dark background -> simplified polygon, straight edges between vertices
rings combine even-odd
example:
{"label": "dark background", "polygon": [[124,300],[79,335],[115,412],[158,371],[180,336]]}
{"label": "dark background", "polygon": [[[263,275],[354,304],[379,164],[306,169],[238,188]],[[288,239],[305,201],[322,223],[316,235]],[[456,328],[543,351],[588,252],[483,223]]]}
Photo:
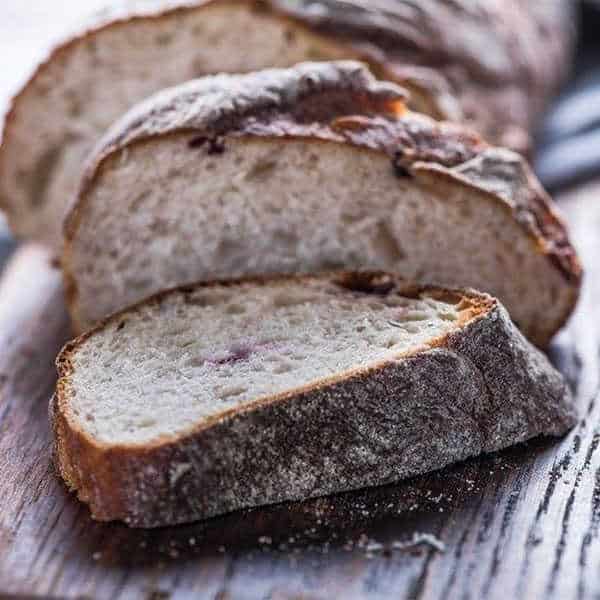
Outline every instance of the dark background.
{"label": "dark background", "polygon": [[580,3],[579,28],[579,38],[574,69],[571,80],[549,111],[538,135],[535,162],[537,172],[545,186],[551,191],[558,191],[572,184],[600,174],[600,1]]}

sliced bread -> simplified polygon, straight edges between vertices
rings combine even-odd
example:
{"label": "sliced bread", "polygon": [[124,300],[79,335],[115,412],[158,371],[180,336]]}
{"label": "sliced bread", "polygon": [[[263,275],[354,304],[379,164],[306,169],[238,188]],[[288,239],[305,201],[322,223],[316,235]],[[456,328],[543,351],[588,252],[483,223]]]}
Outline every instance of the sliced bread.
{"label": "sliced bread", "polygon": [[567,386],[543,355],[524,339],[499,303],[486,294],[412,285],[379,271],[197,285],[165,292],[118,314],[65,347],[57,361],[60,376],[51,408],[57,465],[65,481],[99,520],[122,520],[137,528],[170,525],[212,516],[245,507],[306,498],[392,482],[543,434],[562,435],[575,421]]}
{"label": "sliced bread", "polygon": [[436,117],[459,119],[471,122],[494,140],[523,147],[538,114],[565,71],[569,55],[571,1],[559,0],[519,0],[471,2],[466,1],[364,0],[216,0],[189,2],[168,1],[151,3],[158,7],[144,15],[126,16],[96,26],[55,49],[18,94],[7,117],[0,152],[0,205],[6,212],[14,232],[21,237],[33,237],[58,246],[65,206],[75,191],[85,157],[110,124],[135,103],[166,87],[215,72],[247,72],[268,67],[289,66],[304,60],[358,59],[367,61],[379,76],[402,82],[412,93],[413,107]]}
{"label": "sliced bread", "polygon": [[480,289],[498,296],[529,338],[544,346],[571,312],[579,291],[581,269],[563,225],[523,159],[512,151],[490,147],[462,127],[439,123],[404,109],[402,90],[393,84],[376,81],[364,67],[354,62],[305,63],[291,69],[266,71],[240,76],[223,75],[190,82],[157,95],[131,111],[113,127],[96,150],[67,223],[63,260],[71,312],[80,331],[103,317],[162,289],[194,281],[286,272],[309,272],[321,269],[367,267],[395,270],[408,278]]}

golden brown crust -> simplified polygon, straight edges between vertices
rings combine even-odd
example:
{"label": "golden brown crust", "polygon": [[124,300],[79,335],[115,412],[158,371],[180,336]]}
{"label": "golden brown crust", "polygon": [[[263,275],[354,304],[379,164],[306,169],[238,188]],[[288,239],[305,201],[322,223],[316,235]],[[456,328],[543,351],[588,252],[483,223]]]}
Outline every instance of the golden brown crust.
{"label": "golden brown crust", "polygon": [[[82,430],[69,410],[72,356],[103,327],[149,303],[166,301],[170,295],[191,293],[193,286],[167,291],[114,316],[66,346],[57,361],[60,377],[52,412],[56,443],[56,461],[65,480],[91,508],[94,517],[101,520],[121,519],[133,526],[158,526],[202,518],[256,504],[303,498],[366,485],[375,485],[439,467],[482,451],[490,451],[541,433],[560,434],[574,423],[565,383],[541,355],[522,338],[495,300],[484,294],[408,284],[389,274],[372,271],[323,275],[347,290],[387,293],[395,286],[410,296],[422,294],[455,301],[461,298],[462,320],[454,332],[434,340],[431,344],[377,365],[317,382],[293,393],[264,398],[240,410],[232,410],[202,423],[184,434],[141,445],[101,445]],[[301,456],[313,457],[300,470],[313,470],[323,476],[318,484],[304,481],[291,464]],[[379,456],[376,462],[363,465],[351,453],[364,446]],[[239,282],[266,284],[273,279],[252,278],[232,282],[200,283],[198,287],[235,286]],[[318,457],[325,454],[336,467],[337,478],[333,478]],[[277,277],[280,282],[314,279],[314,275]],[[328,437],[335,436],[336,453],[328,454]],[[442,420],[435,416],[439,412],[451,411]],[[456,445],[456,435],[463,436],[464,445]],[[402,444],[395,432],[397,427],[402,430]],[[285,455],[286,467],[275,457]],[[381,437],[391,439],[379,448]],[[357,436],[358,423],[364,432]],[[428,441],[438,439],[434,448]]]}

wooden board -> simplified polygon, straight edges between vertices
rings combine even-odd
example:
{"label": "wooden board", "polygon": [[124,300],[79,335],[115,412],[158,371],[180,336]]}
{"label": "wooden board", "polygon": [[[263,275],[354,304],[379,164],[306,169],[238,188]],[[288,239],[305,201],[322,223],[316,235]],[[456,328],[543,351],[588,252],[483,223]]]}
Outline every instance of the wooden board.
{"label": "wooden board", "polygon": [[585,292],[575,318],[552,346],[552,359],[574,385],[582,419],[565,440],[540,440],[397,485],[306,502],[241,512],[195,525],[147,531],[131,530],[120,524],[93,523],[86,508],[70,495],[53,473],[47,407],[54,381],[53,358],[68,334],[59,274],[42,249],[21,247],[6,270],[0,286],[0,588],[1,592],[105,599],[138,598],[250,599],[385,598],[413,599],[552,598],[597,598],[600,591],[600,400],[598,396],[600,322],[600,184],[576,191],[561,201],[588,269]]}

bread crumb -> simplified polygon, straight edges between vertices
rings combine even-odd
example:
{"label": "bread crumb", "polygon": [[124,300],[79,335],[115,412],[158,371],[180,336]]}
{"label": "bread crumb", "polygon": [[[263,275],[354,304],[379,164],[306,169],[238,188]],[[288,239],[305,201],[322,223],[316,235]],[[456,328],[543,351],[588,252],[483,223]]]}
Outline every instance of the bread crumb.
{"label": "bread crumb", "polygon": [[378,542],[372,541],[367,544],[366,548],[367,552],[379,552],[383,550],[384,549],[384,545]]}
{"label": "bread crumb", "polygon": [[428,533],[415,532],[413,535],[411,540],[405,541],[394,541],[392,544],[392,548],[398,550],[403,550],[415,547],[421,545],[427,545],[437,551],[442,553],[446,551],[446,546],[444,542],[436,537],[435,535]]}

